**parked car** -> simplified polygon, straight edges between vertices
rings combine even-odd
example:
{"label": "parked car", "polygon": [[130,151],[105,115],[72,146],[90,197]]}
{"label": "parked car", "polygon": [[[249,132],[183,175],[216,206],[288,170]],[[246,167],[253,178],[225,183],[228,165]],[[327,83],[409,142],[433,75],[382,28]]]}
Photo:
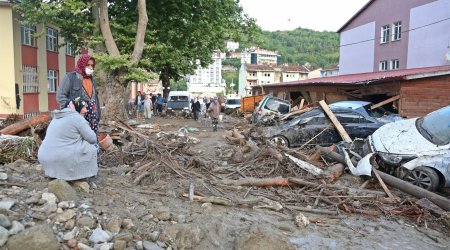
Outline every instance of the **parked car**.
{"label": "parked car", "polygon": [[[448,163],[448,156],[450,153],[450,106],[448,106],[430,113],[420,118],[408,119],[385,125],[369,136],[363,148],[365,154],[373,152],[377,154],[377,162],[389,173],[394,174],[416,185],[432,191],[441,186],[450,187],[450,166]],[[442,159],[438,165],[436,159]]]}
{"label": "parked car", "polygon": [[[305,144],[310,145],[320,145],[327,146],[342,141],[338,132],[332,124],[326,114],[319,108],[315,108],[288,121],[283,125],[265,128],[265,137],[270,139],[272,142],[290,147],[300,146]],[[344,108],[330,105],[330,108],[340,122],[351,138],[365,138],[370,135],[388,121],[371,116],[366,112],[356,109]]]}
{"label": "parked car", "polygon": [[169,94],[167,102],[167,113],[181,113],[185,115],[190,114],[191,96],[189,92],[187,91],[171,91]]}
{"label": "parked car", "polygon": [[256,123],[260,120],[267,115],[272,114],[286,114],[290,112],[291,107],[288,101],[280,99],[279,98],[268,95],[262,98],[257,107],[253,112],[251,121],[252,123]]}
{"label": "parked car", "polygon": [[329,105],[331,109],[332,108],[335,107],[348,108],[360,111],[361,113],[365,113],[366,115],[384,120],[388,121],[389,122],[394,122],[400,120],[404,119],[403,118],[397,114],[392,114],[383,108],[382,107],[378,107],[374,109],[370,109],[374,104],[375,103],[364,101],[340,101]]}
{"label": "parked car", "polygon": [[225,112],[231,112],[236,109],[239,109],[241,106],[241,99],[239,98],[227,98],[226,102],[225,103]]}

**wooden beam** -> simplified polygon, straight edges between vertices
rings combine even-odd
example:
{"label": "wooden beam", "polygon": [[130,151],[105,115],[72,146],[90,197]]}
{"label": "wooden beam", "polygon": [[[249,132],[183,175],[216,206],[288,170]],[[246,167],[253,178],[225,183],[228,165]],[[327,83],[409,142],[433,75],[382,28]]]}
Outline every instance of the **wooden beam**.
{"label": "wooden beam", "polygon": [[321,100],[319,103],[322,108],[324,111],[328,116],[338,131],[343,140],[347,142],[351,142],[352,141],[350,137],[341,124],[337,119],[333,112],[330,110],[328,106],[324,100]]}
{"label": "wooden beam", "polygon": [[390,98],[376,104],[370,107],[371,110],[382,106],[386,104],[394,101],[400,99],[400,95],[396,95],[396,96]]}

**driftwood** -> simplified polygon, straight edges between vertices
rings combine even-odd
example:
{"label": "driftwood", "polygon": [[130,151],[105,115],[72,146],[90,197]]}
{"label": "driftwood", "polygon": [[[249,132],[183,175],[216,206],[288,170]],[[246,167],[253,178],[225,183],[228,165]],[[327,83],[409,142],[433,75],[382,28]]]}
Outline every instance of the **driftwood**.
{"label": "driftwood", "polygon": [[322,108],[334,125],[338,131],[344,141],[349,142],[351,142],[352,141],[350,137],[343,127],[334,114],[329,108],[325,101],[321,100],[319,103]]}
{"label": "driftwood", "polygon": [[15,135],[25,130],[30,128],[30,127],[38,125],[38,124],[47,123],[51,121],[51,116],[47,114],[48,115],[41,115],[28,118],[15,123],[8,126],[0,130],[0,134],[7,135]]}
{"label": "driftwood", "polygon": [[345,166],[343,164],[339,163],[331,166],[323,172],[322,176],[330,182],[333,182],[338,178],[344,173]]}
{"label": "driftwood", "polygon": [[285,120],[290,117],[296,115],[302,114],[311,110],[311,108],[304,108],[306,109],[302,109],[291,112],[283,116],[280,120]]}
{"label": "driftwood", "polygon": [[288,186],[294,184],[289,181],[289,179],[280,177],[276,177],[274,178],[261,178],[263,179],[255,178],[245,178],[237,180],[225,180],[217,181],[216,183],[218,184],[234,186],[254,186],[259,187],[280,186]]}
{"label": "driftwood", "polygon": [[289,157],[289,159],[293,161],[297,166],[306,171],[316,176],[322,174],[323,172],[323,170],[309,163],[296,158],[288,154],[284,154]]}

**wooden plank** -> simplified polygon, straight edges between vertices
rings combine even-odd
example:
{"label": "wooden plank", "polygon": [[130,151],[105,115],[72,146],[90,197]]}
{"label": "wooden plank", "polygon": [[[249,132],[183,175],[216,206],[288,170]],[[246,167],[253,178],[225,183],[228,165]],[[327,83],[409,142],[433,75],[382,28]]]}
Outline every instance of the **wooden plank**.
{"label": "wooden plank", "polygon": [[328,116],[338,131],[343,140],[347,142],[351,142],[352,141],[350,137],[341,124],[337,119],[333,112],[330,110],[328,106],[324,100],[321,100],[319,103],[322,108],[324,111]]}
{"label": "wooden plank", "polygon": [[302,109],[304,105],[305,99],[301,99],[300,105],[299,106],[299,110],[301,110]]}
{"label": "wooden plank", "polygon": [[371,110],[382,106],[386,104],[394,101],[400,99],[400,95],[397,95],[395,96],[385,100],[370,107]]}
{"label": "wooden plank", "polygon": [[378,180],[384,191],[385,191],[389,198],[396,201],[400,201],[400,200],[397,196],[393,195],[385,184],[383,180],[381,178],[377,170],[373,168],[372,171]]}

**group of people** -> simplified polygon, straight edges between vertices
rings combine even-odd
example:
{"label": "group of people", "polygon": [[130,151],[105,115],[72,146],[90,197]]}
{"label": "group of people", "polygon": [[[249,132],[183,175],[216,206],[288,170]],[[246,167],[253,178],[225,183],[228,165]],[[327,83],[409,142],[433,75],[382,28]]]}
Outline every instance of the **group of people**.
{"label": "group of people", "polygon": [[151,119],[153,113],[155,115],[162,112],[163,107],[164,99],[160,93],[156,94],[158,95],[153,95],[153,93],[148,94],[144,94],[140,91],[139,90],[134,100],[134,107],[129,107],[129,110],[136,110],[136,114],[139,118],[139,114],[143,113],[146,119]]}
{"label": "group of people", "polygon": [[[217,96],[215,96],[212,102],[208,99],[205,98],[204,101],[206,110],[206,114],[204,115],[208,115],[212,120],[213,128],[214,131],[217,131],[217,126],[221,107]],[[201,112],[201,104],[198,98],[197,97],[192,101],[191,105],[191,109],[193,116],[195,120],[198,120]]]}

